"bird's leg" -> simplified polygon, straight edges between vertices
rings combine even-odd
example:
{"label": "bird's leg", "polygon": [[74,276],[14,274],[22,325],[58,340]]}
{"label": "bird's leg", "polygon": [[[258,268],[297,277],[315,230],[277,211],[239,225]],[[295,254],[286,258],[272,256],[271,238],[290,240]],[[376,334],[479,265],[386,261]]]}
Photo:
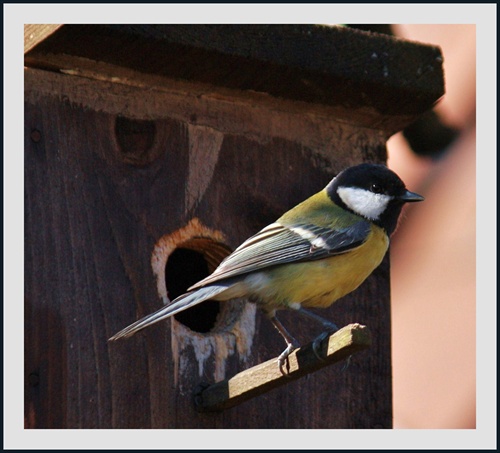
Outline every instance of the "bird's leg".
{"label": "bird's leg", "polygon": [[301,314],[319,323],[331,333],[335,332],[336,331],[340,329],[335,325],[335,324],[328,320],[302,307],[300,307],[297,311]]}
{"label": "bird's leg", "polygon": [[296,339],[292,337],[290,333],[286,329],[277,318],[274,314],[270,319],[273,324],[282,336],[287,344],[287,348],[282,352],[278,358],[279,369],[283,375],[286,375],[283,368],[286,360],[288,362],[288,356],[296,349],[300,347],[300,346]]}
{"label": "bird's leg", "polygon": [[316,338],[314,340],[312,344],[314,353],[320,360],[324,360],[319,356],[319,350],[321,342],[325,339],[332,333],[333,333],[340,329],[333,323],[310,311],[300,307],[297,311],[301,314],[321,324],[327,330],[323,332]]}

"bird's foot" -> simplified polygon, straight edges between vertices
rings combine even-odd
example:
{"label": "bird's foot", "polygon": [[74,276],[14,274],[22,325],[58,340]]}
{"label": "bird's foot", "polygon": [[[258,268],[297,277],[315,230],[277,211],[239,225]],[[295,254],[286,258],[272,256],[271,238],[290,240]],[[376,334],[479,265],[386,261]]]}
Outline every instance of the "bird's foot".
{"label": "bird's foot", "polygon": [[324,324],[328,329],[329,330],[323,332],[317,337],[313,340],[312,344],[312,348],[313,352],[317,358],[323,361],[324,359],[320,354],[321,350],[321,346],[322,342],[326,339],[332,334],[338,330],[339,330],[337,326],[332,323],[328,323],[330,324]]}
{"label": "bird's foot", "polygon": [[[287,376],[289,372],[289,361],[288,357],[292,352],[300,347],[300,345],[295,340],[292,342],[288,343],[287,348],[282,352],[278,358],[278,363],[280,371],[281,372],[283,376]],[[287,369],[285,373],[285,370],[285,362],[287,365]]]}
{"label": "bird's foot", "polygon": [[322,361],[325,359],[320,356],[321,344],[329,335],[329,333],[327,332],[323,332],[317,337],[313,340],[312,344],[312,348],[313,352],[317,358]]}

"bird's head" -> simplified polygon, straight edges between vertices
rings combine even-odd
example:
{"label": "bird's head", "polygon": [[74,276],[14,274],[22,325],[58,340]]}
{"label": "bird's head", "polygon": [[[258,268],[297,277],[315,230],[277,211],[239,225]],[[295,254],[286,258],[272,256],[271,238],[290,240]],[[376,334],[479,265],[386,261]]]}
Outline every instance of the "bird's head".
{"label": "bird's head", "polygon": [[337,175],[326,187],[327,193],[334,203],[351,212],[371,221],[385,229],[388,235],[392,234],[396,227],[403,204],[409,202],[416,202],[424,200],[422,196],[407,190],[403,182],[398,175],[383,165],[366,163],[347,168]]}

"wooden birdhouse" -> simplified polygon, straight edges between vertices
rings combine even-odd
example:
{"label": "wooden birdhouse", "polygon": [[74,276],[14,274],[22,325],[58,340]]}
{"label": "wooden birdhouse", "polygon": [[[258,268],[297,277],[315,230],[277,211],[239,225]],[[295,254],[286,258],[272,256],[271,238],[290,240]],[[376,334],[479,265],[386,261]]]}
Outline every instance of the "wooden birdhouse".
{"label": "wooden birdhouse", "polygon": [[[270,322],[248,301],[206,302],[123,341],[107,342],[114,333],[171,300],[211,272],[241,242],[326,185],[340,169],[362,162],[386,162],[386,140],[428,110],[443,94],[442,56],[438,48],[342,27],[302,25],[26,25],[25,68],[25,428],[390,428],[392,424],[389,271],[388,257],[358,290],[321,313],[340,326],[359,322],[371,331],[371,343],[347,363],[328,366],[246,400],[236,407],[205,412],[199,401],[204,389],[276,357],[285,346]],[[290,312],[280,318],[305,345],[319,333],[318,327]]]}

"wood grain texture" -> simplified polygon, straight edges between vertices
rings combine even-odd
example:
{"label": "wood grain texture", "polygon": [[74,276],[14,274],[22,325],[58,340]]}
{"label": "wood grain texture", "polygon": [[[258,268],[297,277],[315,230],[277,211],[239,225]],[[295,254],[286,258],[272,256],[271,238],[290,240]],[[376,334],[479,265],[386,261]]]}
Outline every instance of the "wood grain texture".
{"label": "wood grain texture", "polygon": [[25,60],[29,66],[43,65],[43,56],[47,54],[75,56],[176,79],[209,84],[213,86],[267,93],[274,97],[317,104],[336,105],[348,105],[352,108],[371,107],[383,115],[419,114],[428,109],[444,92],[441,51],[436,47],[418,44],[384,35],[364,32],[343,27],[310,25],[123,25],[67,25],[35,49]]}
{"label": "wood grain texture", "polygon": [[[275,137],[257,141],[243,132],[225,134],[211,180],[201,198],[187,213],[184,186],[192,165],[205,165],[201,162],[189,162],[188,124],[168,116],[155,120],[154,146],[164,150],[148,166],[135,166],[125,161],[115,136],[117,113],[107,113],[79,105],[53,93],[33,95],[27,85],[25,173],[25,307],[27,331],[25,341],[26,405],[26,426],[33,428],[265,428],[390,427],[391,413],[389,293],[387,260],[359,291],[323,314],[341,325],[356,321],[371,326],[377,333],[370,351],[358,354],[344,374],[337,369],[321,370],[305,382],[294,382],[259,399],[245,403],[246,409],[231,409],[221,414],[198,414],[193,403],[193,392],[200,382],[214,379],[215,365],[209,354],[200,377],[199,362],[191,346],[180,350],[180,361],[184,366],[178,387],[174,386],[175,375],[169,322],[159,324],[127,341],[109,345],[106,340],[124,326],[161,306],[150,261],[156,243],[163,235],[181,228],[195,216],[211,229],[222,230],[231,249],[279,215],[326,184],[334,171],[353,163],[347,151],[331,163],[303,144]],[[257,312],[251,352],[245,360],[236,353],[229,355],[225,369],[226,378],[275,356],[283,347],[282,340],[268,321]],[[285,325],[295,324],[294,335],[307,341],[319,333],[305,322],[296,323],[292,314],[282,314]],[[261,413],[269,403],[277,406],[277,414]],[[234,115],[218,122],[238,122]],[[134,99],[129,87],[121,95]],[[385,402],[376,401],[369,395],[378,395]],[[305,408],[309,408],[302,415],[291,417]],[[353,156],[363,155],[362,146]]]}
{"label": "wood grain texture", "polygon": [[64,26],[61,24],[24,24],[24,53],[28,52],[52,34],[61,27]]}
{"label": "wood grain texture", "polygon": [[[199,381],[213,379],[215,365],[209,355],[200,376],[197,356],[191,348],[179,351],[185,364],[176,389],[169,323],[160,323],[128,341],[108,345],[106,339],[134,320],[158,308],[161,304],[150,262],[155,243],[165,234],[179,229],[195,215],[207,226],[223,231],[231,249],[297,203],[323,186],[331,178],[326,166],[315,164],[314,151],[294,142],[271,137],[266,145],[241,135],[225,135],[210,183],[194,208],[187,213],[184,187],[189,171],[189,143],[186,124],[167,117],[155,120],[155,144],[166,151],[145,168],[121,161],[121,149],[114,138],[117,115],[84,108],[54,96],[40,96],[35,104],[26,103],[25,204],[25,305],[27,330],[25,341],[26,399],[26,426],[34,428],[301,428],[390,426],[391,414],[389,294],[387,260],[357,293],[323,313],[340,325],[355,321],[370,325],[377,334],[370,352],[358,353],[346,373],[323,369],[305,382],[295,382],[247,404],[245,409],[233,408],[221,414],[197,414],[192,397]],[[233,353],[226,362],[226,377],[273,357],[283,348],[282,340],[267,320],[257,314],[251,355],[245,360]],[[305,340],[319,333],[306,323],[298,323],[286,312],[282,317],[284,324],[294,324],[294,335]],[[262,416],[262,405],[274,405],[275,413]],[[355,163],[344,159],[331,165],[343,166]],[[302,412],[307,407],[306,414],[291,419],[288,414]],[[384,395],[376,404],[370,395]]]}

